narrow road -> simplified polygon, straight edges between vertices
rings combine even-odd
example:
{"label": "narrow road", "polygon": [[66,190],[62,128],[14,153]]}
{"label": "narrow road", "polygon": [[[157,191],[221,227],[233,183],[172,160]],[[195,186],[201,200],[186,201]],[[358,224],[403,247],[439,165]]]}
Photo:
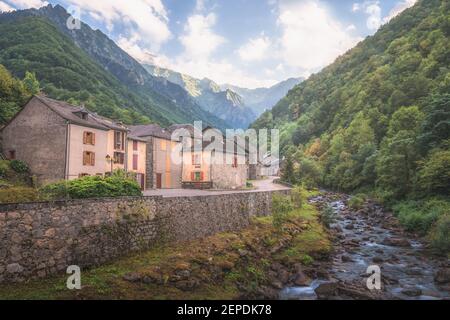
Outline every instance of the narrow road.
{"label": "narrow road", "polygon": [[263,180],[252,181],[255,189],[247,190],[203,190],[181,189],[163,189],[147,190],[143,192],[144,196],[162,196],[167,198],[170,197],[185,197],[204,196],[213,195],[228,194],[237,193],[260,192],[269,191],[284,190],[288,190],[289,188],[285,186],[278,184],[274,183],[274,180],[279,178],[277,177],[269,177]]}

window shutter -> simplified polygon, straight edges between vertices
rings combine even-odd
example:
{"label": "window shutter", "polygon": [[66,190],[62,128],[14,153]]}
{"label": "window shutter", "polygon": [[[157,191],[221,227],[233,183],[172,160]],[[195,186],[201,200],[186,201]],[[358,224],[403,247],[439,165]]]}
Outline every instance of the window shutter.
{"label": "window shutter", "polygon": [[192,154],[192,161],[191,159],[193,166],[195,163],[195,156],[196,155]]}
{"label": "window shutter", "polygon": [[95,153],[91,152],[93,153],[90,153],[91,157],[91,165],[94,166],[95,166]]}
{"label": "window shutter", "polygon": [[83,132],[83,144],[87,144],[87,132],[85,132],[87,131]]}
{"label": "window shutter", "polygon": [[85,152],[83,152],[83,165],[87,165],[87,153]]}
{"label": "window shutter", "polygon": [[194,181],[195,179],[195,173],[193,172],[191,172],[191,181]]}
{"label": "window shutter", "polygon": [[204,172],[202,172],[204,171],[200,172],[200,181],[203,181],[204,179]]}
{"label": "window shutter", "polygon": [[92,133],[92,145],[95,145],[95,133]]}

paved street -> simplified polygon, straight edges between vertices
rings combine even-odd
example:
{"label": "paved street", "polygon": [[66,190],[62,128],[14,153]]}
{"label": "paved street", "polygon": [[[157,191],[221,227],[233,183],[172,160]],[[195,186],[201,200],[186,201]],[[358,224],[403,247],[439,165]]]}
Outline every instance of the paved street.
{"label": "paved street", "polygon": [[279,177],[269,177],[264,180],[252,181],[255,189],[251,190],[229,190],[225,191],[221,190],[201,190],[179,189],[168,189],[148,190],[144,191],[144,196],[152,196],[175,197],[189,197],[198,196],[213,195],[235,193],[258,192],[267,191],[282,190],[286,190],[290,188],[277,184],[272,182]]}

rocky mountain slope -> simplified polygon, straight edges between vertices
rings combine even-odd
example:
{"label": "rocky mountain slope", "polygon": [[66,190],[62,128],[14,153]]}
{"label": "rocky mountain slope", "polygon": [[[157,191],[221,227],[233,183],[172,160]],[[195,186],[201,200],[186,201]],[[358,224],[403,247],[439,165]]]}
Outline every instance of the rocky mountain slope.
{"label": "rocky mountain slope", "polygon": [[286,80],[267,88],[261,88],[251,89],[243,88],[236,86],[228,84],[220,86],[225,90],[227,89],[235,92],[241,96],[244,103],[247,106],[258,116],[262,114],[264,111],[269,110],[291,90],[295,86],[300,83],[305,79],[303,78],[290,78]]}
{"label": "rocky mountain slope", "polygon": [[144,67],[152,76],[163,78],[184,88],[195,101],[207,111],[217,116],[225,121],[235,128],[247,128],[250,123],[256,119],[254,112],[244,104],[243,99],[236,93],[229,89],[222,90],[218,84],[211,80],[206,78],[200,80],[184,74],[167,69],[145,63]]}

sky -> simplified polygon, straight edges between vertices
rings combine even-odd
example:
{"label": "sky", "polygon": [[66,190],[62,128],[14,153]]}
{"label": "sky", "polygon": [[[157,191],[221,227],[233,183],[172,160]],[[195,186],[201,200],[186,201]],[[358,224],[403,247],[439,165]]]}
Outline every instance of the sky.
{"label": "sky", "polygon": [[140,62],[158,65],[199,78],[207,77],[220,84],[226,83],[249,88],[266,87],[291,77],[306,77],[319,71],[366,37],[375,33],[377,29],[405,9],[413,5],[418,0],[0,0],[0,12],[33,7],[37,8],[50,3],[63,5],[70,13],[80,12],[80,19],[95,29],[99,29]]}

